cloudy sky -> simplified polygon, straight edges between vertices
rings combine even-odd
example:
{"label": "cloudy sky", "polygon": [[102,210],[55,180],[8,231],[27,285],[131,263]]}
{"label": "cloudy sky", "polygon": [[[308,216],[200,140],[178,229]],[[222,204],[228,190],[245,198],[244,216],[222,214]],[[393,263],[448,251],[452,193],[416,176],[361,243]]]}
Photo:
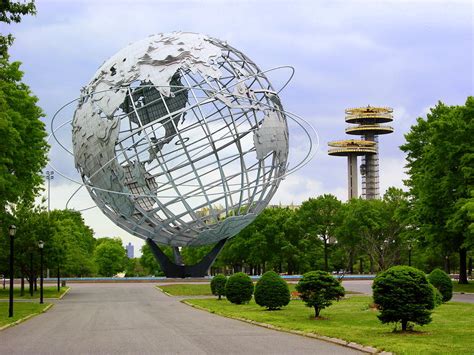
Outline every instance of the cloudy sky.
{"label": "cloudy sky", "polygon": [[[419,116],[423,116],[439,100],[451,105],[463,104],[474,91],[473,62],[473,1],[381,1],[224,1],[154,1],[150,0],[78,1],[55,1],[37,0],[37,17],[25,17],[21,24],[2,27],[2,32],[12,32],[16,39],[11,51],[11,59],[22,61],[25,81],[39,98],[39,103],[46,113],[45,121],[49,128],[52,116],[64,104],[78,97],[80,88],[87,84],[98,67],[109,57],[128,44],[152,34],[179,30],[202,33],[225,40],[234,47],[242,51],[264,70],[283,65],[291,65],[297,70],[293,80],[281,94],[285,109],[304,117],[315,127],[320,137],[320,147],[317,155],[305,168],[284,180],[271,203],[298,203],[309,197],[331,192],[344,201],[347,197],[346,162],[344,158],[330,157],[326,154],[328,141],[345,138],[344,108],[373,105],[394,107],[394,134],[380,137],[381,192],[389,186],[402,187],[404,156],[398,147],[403,143],[403,136]],[[84,212],[85,221],[94,228],[97,236],[121,236],[125,244],[131,241],[138,249],[144,242],[127,234],[107,220],[97,208]],[[69,196],[78,186],[57,174],[51,185],[51,204],[53,208],[64,208]],[[54,146],[51,152],[51,164],[74,179],[72,158]],[[94,205],[82,189],[72,200],[69,206],[79,209]],[[70,145],[67,132],[62,132],[66,145]]]}

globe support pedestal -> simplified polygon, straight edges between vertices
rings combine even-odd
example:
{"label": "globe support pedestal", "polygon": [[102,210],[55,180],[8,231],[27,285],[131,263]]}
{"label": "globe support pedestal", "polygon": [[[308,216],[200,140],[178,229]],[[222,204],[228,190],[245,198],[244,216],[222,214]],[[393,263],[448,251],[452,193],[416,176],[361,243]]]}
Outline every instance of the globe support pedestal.
{"label": "globe support pedestal", "polygon": [[206,277],[209,269],[226,243],[227,239],[224,239],[218,242],[210,252],[199,262],[197,264],[191,265],[176,264],[170,260],[152,239],[147,238],[146,241],[156,259],[160,265],[167,278],[175,278],[198,277]]}

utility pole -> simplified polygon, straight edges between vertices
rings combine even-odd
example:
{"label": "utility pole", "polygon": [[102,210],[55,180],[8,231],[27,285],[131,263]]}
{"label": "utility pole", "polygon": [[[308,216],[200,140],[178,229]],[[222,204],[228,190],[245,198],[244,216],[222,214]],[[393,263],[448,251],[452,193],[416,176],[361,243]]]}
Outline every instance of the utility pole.
{"label": "utility pole", "polygon": [[48,182],[48,199],[47,197],[48,203],[48,214],[50,211],[50,184],[52,179],[53,181],[54,177],[54,171],[46,171],[46,176],[45,176]]}

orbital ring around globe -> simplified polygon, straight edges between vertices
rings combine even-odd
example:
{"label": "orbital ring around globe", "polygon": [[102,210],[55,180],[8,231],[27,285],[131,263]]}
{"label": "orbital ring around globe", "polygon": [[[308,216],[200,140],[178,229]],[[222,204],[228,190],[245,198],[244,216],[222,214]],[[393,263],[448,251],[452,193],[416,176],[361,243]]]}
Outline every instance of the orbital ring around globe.
{"label": "orbital ring around globe", "polygon": [[[302,160],[289,169],[277,179],[283,179],[287,176],[297,171],[309,163],[317,152],[319,145],[319,137],[312,125],[301,117],[293,113],[286,111],[282,112],[294,121],[304,132],[308,139],[308,144],[310,148]],[[72,156],[74,155],[72,151],[65,146],[57,136],[56,133],[61,129],[72,122],[72,119],[67,121],[56,127],[53,126],[58,116],[64,108],[77,102],[79,98],[72,100],[59,109],[53,116],[51,123],[51,133],[48,138],[49,143],[52,137],[56,143],[66,152]],[[66,209],[77,192],[84,187],[94,187],[91,185],[75,179],[62,172],[51,163],[47,164],[57,173],[64,178],[80,186],[71,194],[71,195],[66,204]],[[97,189],[107,192],[132,196],[137,197],[153,197],[149,195],[140,195],[131,193],[114,191],[95,187]],[[267,73],[282,68],[294,68],[287,66],[279,66],[281,67],[272,68],[261,73]],[[293,76],[293,74],[277,92],[280,93],[287,85]],[[98,207],[96,205],[80,209],[81,212],[87,210]],[[186,184],[184,186],[196,187],[198,185]],[[163,196],[167,198],[171,196]],[[314,137],[311,136],[313,133]]]}
{"label": "orbital ring around globe", "polygon": [[[80,186],[70,197],[67,205],[79,190],[85,186],[93,200],[106,216],[123,229],[143,239],[149,238],[158,243],[177,247],[206,245],[231,237],[251,222],[266,206],[284,178],[307,164],[315,154],[319,143],[317,133],[309,123],[300,117],[284,110],[278,95],[291,79],[294,73],[293,67],[281,67],[262,71],[245,55],[224,42],[201,35],[186,32],[156,35],[125,48],[103,64],[79,98],[63,106],[54,116],[51,123],[51,135],[61,148],[74,156],[75,164],[82,178],[82,183],[67,176],[50,164],[57,173]],[[289,150],[288,119],[297,124],[309,146],[300,160],[290,168],[288,161]],[[274,90],[265,73],[286,68],[292,69],[291,76],[278,91]],[[72,122],[73,152],[57,138],[57,132]],[[58,114],[74,103],[78,103],[73,119],[54,127]]]}

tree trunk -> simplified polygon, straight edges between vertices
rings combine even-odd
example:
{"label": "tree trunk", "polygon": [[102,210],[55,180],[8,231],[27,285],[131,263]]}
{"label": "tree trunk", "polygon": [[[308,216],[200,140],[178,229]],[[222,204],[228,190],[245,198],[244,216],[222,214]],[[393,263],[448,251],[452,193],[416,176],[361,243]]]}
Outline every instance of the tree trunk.
{"label": "tree trunk", "polygon": [[315,312],[315,318],[319,317],[320,311],[320,309],[316,306],[314,306]]}
{"label": "tree trunk", "polygon": [[449,257],[450,256],[446,255],[445,260],[445,271],[449,276],[451,269],[450,271],[450,266]]}
{"label": "tree trunk", "polygon": [[363,260],[361,257],[359,260],[359,273],[362,274],[364,273],[363,264]]}
{"label": "tree trunk", "polygon": [[21,283],[20,296],[22,297],[24,296],[25,282],[23,274],[21,276]]}
{"label": "tree trunk", "polygon": [[324,238],[324,260],[325,270],[327,273],[328,269],[328,247],[327,238]]}
{"label": "tree trunk", "polygon": [[473,261],[472,257],[469,257],[468,270],[468,274],[471,278],[472,277],[473,265]]}
{"label": "tree trunk", "polygon": [[406,331],[407,329],[408,320],[403,319],[401,323],[402,323],[402,331]]}
{"label": "tree trunk", "polygon": [[351,276],[354,272],[353,266],[354,264],[354,256],[355,252],[354,252],[353,248],[351,248],[349,258],[349,269]]}
{"label": "tree trunk", "polygon": [[29,278],[29,290],[30,296],[33,296],[33,277],[30,273]]}
{"label": "tree trunk", "polygon": [[460,262],[459,282],[459,284],[468,284],[467,273],[467,266],[466,261],[467,255],[467,251],[464,247],[459,250]]}
{"label": "tree trunk", "polygon": [[33,279],[34,275],[33,270],[33,253],[30,253],[30,262],[29,279],[29,291],[31,296],[33,296]]}

